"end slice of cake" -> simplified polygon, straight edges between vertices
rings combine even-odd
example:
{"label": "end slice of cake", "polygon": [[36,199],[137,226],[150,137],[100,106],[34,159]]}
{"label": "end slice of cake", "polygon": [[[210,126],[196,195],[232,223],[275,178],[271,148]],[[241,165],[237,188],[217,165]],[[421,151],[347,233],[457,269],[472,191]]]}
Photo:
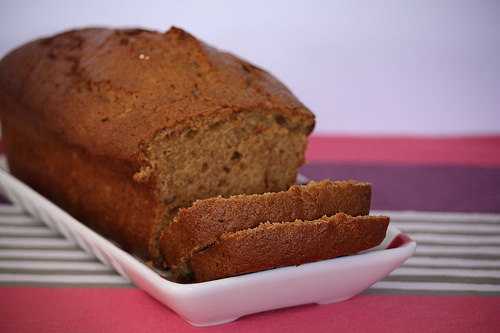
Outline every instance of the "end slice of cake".
{"label": "end slice of cake", "polygon": [[389,217],[379,216],[362,216],[354,217],[340,213],[335,215],[310,221],[297,220],[293,222],[275,223],[264,223],[255,228],[232,232],[224,234],[214,243],[193,253],[187,265],[192,279],[196,282],[201,282],[286,266],[296,265],[343,256],[354,254],[380,244],[385,236],[389,221]]}

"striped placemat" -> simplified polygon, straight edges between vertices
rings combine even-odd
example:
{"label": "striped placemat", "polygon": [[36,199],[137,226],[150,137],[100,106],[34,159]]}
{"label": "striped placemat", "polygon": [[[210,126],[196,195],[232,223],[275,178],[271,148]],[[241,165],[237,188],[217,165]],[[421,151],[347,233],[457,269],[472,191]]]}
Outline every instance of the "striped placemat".
{"label": "striped placemat", "polygon": [[428,293],[435,294],[439,293],[448,294],[452,293],[465,294],[500,294],[500,214],[409,212],[379,211],[374,213],[390,216],[393,224],[417,241],[416,254],[383,280],[373,285],[368,292],[372,293]]}
{"label": "striped placemat", "polygon": [[[382,211],[373,211],[374,214],[389,215],[393,224],[411,236],[418,243],[416,254],[386,278],[372,286],[366,293],[389,294],[398,293],[409,294],[500,294],[500,214],[445,213]],[[74,286],[101,286],[132,287],[129,281],[91,255],[86,253],[76,244],[50,229],[41,221],[35,219],[15,205],[5,203],[0,205],[0,285],[15,285]]]}

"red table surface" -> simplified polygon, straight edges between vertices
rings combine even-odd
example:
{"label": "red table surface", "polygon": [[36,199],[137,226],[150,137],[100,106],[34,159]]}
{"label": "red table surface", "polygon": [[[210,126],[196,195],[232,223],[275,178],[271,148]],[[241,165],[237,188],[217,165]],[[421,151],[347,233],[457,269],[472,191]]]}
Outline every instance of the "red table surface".
{"label": "red table surface", "polygon": [[340,331],[354,331],[443,332],[450,331],[487,332],[500,327],[500,297],[459,296],[363,295],[341,303],[326,305],[310,305],[272,311],[245,317],[229,324],[204,328],[195,328],[185,322],[173,312],[140,290],[134,289],[114,289],[92,288],[87,289],[15,288],[3,288],[0,303],[0,332],[189,332],[196,331],[229,332],[233,331],[259,333],[279,331],[291,332]]}
{"label": "red table surface", "polygon": [[447,138],[437,137],[392,137],[370,136],[359,137],[339,136],[312,136],[310,140],[306,156],[307,161],[325,161],[371,163],[427,165],[464,165],[484,167],[500,167],[500,136],[451,137]]}
{"label": "red table surface", "polygon": [[[0,332],[120,332],[157,331],[188,332],[201,330],[251,332],[286,331],[407,331],[411,332],[434,331],[479,331],[500,331],[500,296],[416,295],[362,295],[341,303],[321,306],[309,305],[251,315],[225,325],[201,329],[190,326],[173,312],[140,290],[127,288],[38,288],[20,287],[0,287]],[[500,137],[487,137],[438,139],[434,138],[326,137],[312,137],[307,156],[309,161],[344,161],[364,163],[453,164],[483,167],[500,167]]]}

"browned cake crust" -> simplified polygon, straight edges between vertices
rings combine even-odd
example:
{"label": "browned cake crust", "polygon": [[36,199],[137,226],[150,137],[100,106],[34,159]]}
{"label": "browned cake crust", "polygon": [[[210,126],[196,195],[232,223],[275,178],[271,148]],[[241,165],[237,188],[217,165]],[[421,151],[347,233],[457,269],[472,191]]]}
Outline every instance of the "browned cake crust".
{"label": "browned cake crust", "polygon": [[257,195],[240,195],[227,198],[213,198],[197,201],[189,208],[181,209],[172,223],[166,227],[160,240],[160,248],[168,265],[176,265],[184,258],[189,257],[192,251],[206,246],[217,240],[222,234],[255,227],[264,222],[274,222],[293,221],[297,219],[306,220],[313,220],[325,215],[330,216],[340,212],[355,216],[368,214],[370,208],[371,190],[371,184],[353,181],[332,181],[326,180],[318,182],[313,181],[304,186],[294,185],[287,191]]}
{"label": "browned cake crust", "polygon": [[373,247],[381,243],[385,236],[389,218],[381,216],[365,216],[353,217],[340,213],[330,217],[325,217],[312,221],[304,221],[298,220],[288,223],[264,223],[255,228],[223,234],[217,242],[210,246],[193,254],[191,258],[190,265],[192,276],[196,282],[201,282],[291,265],[296,265],[353,254]]}
{"label": "browned cake crust", "polygon": [[119,244],[125,249],[144,258],[148,258],[150,253],[149,245],[154,232],[155,221],[161,219],[163,212],[153,191],[145,184],[129,181],[134,170],[127,170],[125,165],[113,164],[112,160],[97,157],[68,146],[49,135],[42,129],[12,118],[2,124],[3,134],[10,148],[9,159],[9,167],[17,177],[60,206],[76,218]]}
{"label": "browned cake crust", "polygon": [[[125,249],[144,258],[159,260],[158,239],[163,227],[179,207],[189,206],[196,199],[214,196],[283,190],[292,184],[298,168],[302,164],[307,137],[314,127],[314,116],[272,75],[232,55],[209,46],[182,30],[175,27],[164,33],[135,29],[119,30],[100,28],[75,30],[31,42],[11,52],[0,61],[0,112],[5,148],[12,173],[86,224],[118,243]],[[232,130],[232,136],[222,136],[218,131]],[[179,166],[173,157],[192,164]],[[208,151],[207,156],[199,153],[199,149]],[[213,152],[221,152],[215,159]]]}
{"label": "browned cake crust", "polygon": [[[284,116],[298,116],[310,124],[313,116],[290,92],[286,87],[268,73],[232,55],[209,46],[181,29],[174,27],[164,33],[138,29],[120,30],[101,28],[92,28],[70,31],[26,44],[5,56],[0,63],[0,91],[24,106],[15,111],[16,117],[32,121],[39,121],[45,129],[67,144],[77,146],[93,154],[128,163],[137,168],[143,166],[141,159],[143,144],[149,142],[160,131],[180,132],[185,128],[195,129],[203,124],[206,118],[225,119],[231,115],[251,110],[259,110],[264,113],[277,109]],[[11,115],[14,111],[3,109],[2,114]]]}

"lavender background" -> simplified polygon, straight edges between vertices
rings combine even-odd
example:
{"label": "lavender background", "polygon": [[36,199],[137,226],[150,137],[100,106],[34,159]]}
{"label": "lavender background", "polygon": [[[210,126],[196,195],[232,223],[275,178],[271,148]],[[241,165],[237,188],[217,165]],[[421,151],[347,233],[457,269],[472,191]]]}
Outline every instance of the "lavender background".
{"label": "lavender background", "polygon": [[140,26],[163,30],[174,24],[184,28],[210,43],[238,54],[271,71],[281,79],[318,115],[317,133],[454,135],[490,133],[500,133],[500,1],[270,1],[257,0],[244,2],[226,1],[50,1],[0,0],[0,56],[19,44],[40,36],[79,26],[95,25]]}

